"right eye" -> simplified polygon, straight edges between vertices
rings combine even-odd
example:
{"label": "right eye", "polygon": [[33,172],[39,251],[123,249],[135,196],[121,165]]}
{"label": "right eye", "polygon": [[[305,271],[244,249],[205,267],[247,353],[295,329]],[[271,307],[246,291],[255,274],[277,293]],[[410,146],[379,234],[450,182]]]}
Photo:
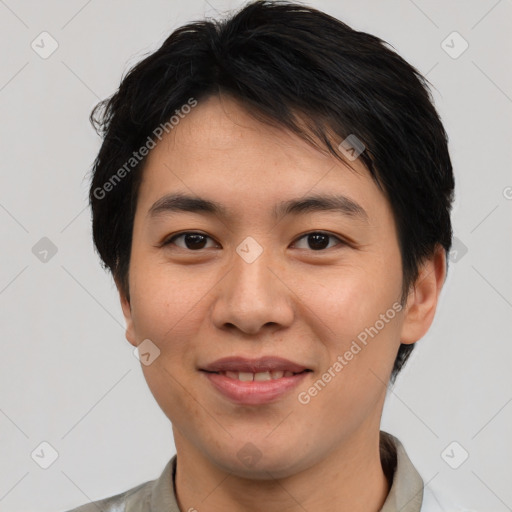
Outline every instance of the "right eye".
{"label": "right eye", "polygon": [[[207,239],[213,240],[209,236],[199,232],[183,232],[172,236],[165,241],[161,246],[166,246],[175,245],[182,249],[186,249],[196,252],[194,251],[200,250],[206,248],[205,245]],[[175,243],[175,241],[180,240],[182,238],[184,246]]]}

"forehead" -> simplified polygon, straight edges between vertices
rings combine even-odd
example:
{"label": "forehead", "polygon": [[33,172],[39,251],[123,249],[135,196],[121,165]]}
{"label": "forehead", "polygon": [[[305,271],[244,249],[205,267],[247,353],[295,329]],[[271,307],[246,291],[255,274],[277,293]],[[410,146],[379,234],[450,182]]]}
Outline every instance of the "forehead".
{"label": "forehead", "polygon": [[212,96],[199,102],[156,146],[148,155],[139,192],[139,203],[147,212],[158,199],[173,192],[213,199],[218,203],[229,205],[242,204],[246,209],[253,206],[255,213],[272,203],[272,211],[276,212],[276,204],[291,199],[309,195],[341,194],[359,204],[366,203],[370,210],[380,202],[385,203],[385,199],[360,159],[345,164],[326,152],[320,151],[298,136],[280,127],[267,124],[255,119],[241,104],[229,97]]}

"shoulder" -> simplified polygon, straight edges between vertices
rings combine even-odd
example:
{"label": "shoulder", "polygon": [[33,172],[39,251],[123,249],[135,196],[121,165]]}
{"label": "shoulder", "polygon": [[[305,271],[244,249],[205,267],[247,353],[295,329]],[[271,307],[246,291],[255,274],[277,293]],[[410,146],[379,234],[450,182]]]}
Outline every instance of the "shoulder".
{"label": "shoulder", "polygon": [[470,509],[457,505],[453,497],[449,496],[444,492],[437,490],[434,491],[428,487],[424,487],[422,506],[420,512],[477,512]]}
{"label": "shoulder", "polygon": [[66,512],[145,512],[158,511],[179,512],[179,508],[177,504],[173,484],[176,467],[176,454],[168,462],[160,475],[157,479],[148,481],[131,488],[123,492],[109,497],[82,505]]}
{"label": "shoulder", "polygon": [[76,508],[66,511],[67,512],[129,512],[136,509],[139,512],[150,512],[150,501],[153,485],[155,481],[153,480],[138,485],[118,494],[95,501],[84,504]]}

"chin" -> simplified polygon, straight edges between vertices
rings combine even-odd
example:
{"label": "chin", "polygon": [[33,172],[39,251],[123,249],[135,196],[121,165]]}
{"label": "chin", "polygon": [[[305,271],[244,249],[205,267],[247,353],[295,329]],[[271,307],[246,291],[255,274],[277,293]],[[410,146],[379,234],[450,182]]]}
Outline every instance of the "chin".
{"label": "chin", "polygon": [[224,468],[232,474],[244,479],[265,481],[286,478],[292,476],[298,472],[296,461],[285,461],[265,462],[262,460],[253,466],[249,467],[239,462],[238,460],[234,460],[230,466]]}
{"label": "chin", "polygon": [[248,442],[235,452],[225,451],[221,454],[214,454],[215,463],[223,470],[239,477],[254,480],[268,480],[286,478],[306,469],[309,465],[307,455],[302,456],[292,447],[286,447],[280,446],[278,450],[268,445],[261,450],[256,447],[254,443]]}

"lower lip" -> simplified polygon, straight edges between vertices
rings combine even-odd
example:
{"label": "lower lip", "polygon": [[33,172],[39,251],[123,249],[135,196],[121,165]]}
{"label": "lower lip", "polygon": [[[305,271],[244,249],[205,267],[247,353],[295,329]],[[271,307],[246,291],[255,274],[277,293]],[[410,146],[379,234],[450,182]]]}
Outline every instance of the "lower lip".
{"label": "lower lip", "polygon": [[203,371],[202,373],[207,377],[210,382],[220,393],[234,402],[239,404],[250,405],[257,405],[269,403],[275,401],[297,386],[310,372],[304,372],[296,374],[290,377],[286,377],[265,381],[241,381],[233,379],[221,374],[211,373]]}

